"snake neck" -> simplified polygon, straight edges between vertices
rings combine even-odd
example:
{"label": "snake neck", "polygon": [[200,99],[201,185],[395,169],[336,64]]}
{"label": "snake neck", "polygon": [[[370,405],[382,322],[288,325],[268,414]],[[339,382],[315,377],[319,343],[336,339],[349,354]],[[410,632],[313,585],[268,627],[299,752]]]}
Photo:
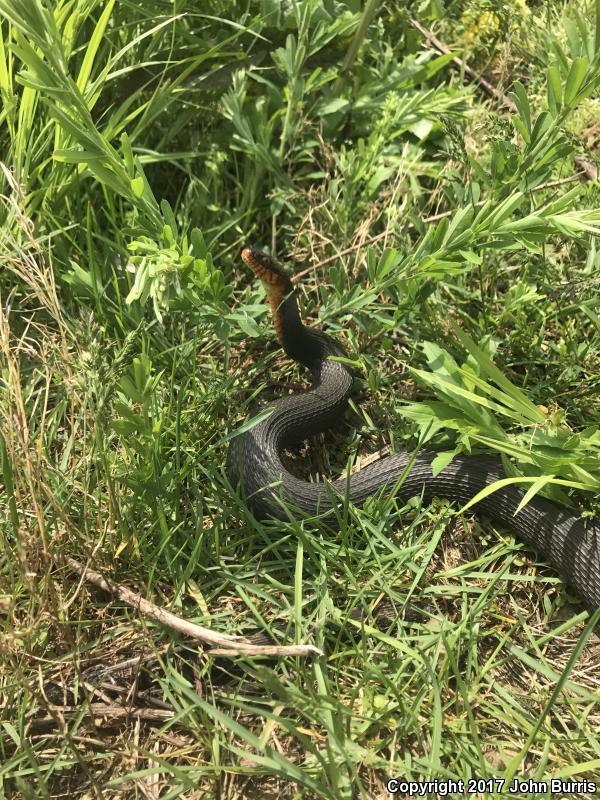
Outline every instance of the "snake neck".
{"label": "snake neck", "polygon": [[339,356],[343,357],[347,355],[345,349],[329,336],[321,331],[310,328],[303,323],[300,313],[295,290],[291,289],[273,310],[274,321],[283,349],[291,359],[305,366],[310,370],[314,385],[327,379],[323,373],[324,365],[329,356]]}
{"label": "snake neck", "polygon": [[265,430],[276,451],[287,444],[304,439],[332,426],[344,412],[352,383],[352,375],[343,363],[330,360],[331,356],[346,357],[345,349],[328,335],[303,324],[295,291],[291,288],[274,311],[275,324],[280,334],[280,341],[287,355],[310,370],[311,376],[311,386],[308,391],[281,399],[273,404],[273,415],[266,423]]}

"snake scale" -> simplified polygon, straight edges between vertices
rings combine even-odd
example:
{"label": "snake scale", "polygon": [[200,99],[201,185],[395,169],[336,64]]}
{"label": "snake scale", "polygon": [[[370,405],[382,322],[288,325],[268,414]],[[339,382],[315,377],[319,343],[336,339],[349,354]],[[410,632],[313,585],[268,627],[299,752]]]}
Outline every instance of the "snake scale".
{"label": "snake scale", "polygon": [[[506,476],[499,458],[487,455],[458,455],[438,475],[432,473],[433,450],[421,450],[416,454],[401,452],[381,459],[346,478],[335,480],[329,484],[304,481],[291,474],[282,463],[281,453],[285,447],[331,427],[344,414],[353,377],[343,362],[330,360],[329,356],[346,356],[344,349],[329,336],[303,324],[292,282],[286,273],[270,256],[251,248],[244,248],[242,259],[264,283],[271,308],[278,338],[288,356],[308,368],[312,378],[311,387],[306,391],[282,397],[269,405],[270,415],[232,440],[228,456],[228,474],[233,485],[240,485],[252,513],[258,518],[289,519],[289,512],[312,515],[323,514],[334,524],[333,504],[343,499],[347,491],[350,502],[359,505],[381,489],[393,490],[401,501],[421,495],[425,503],[436,497],[464,504],[489,484]],[[600,607],[600,526],[584,521],[582,516],[536,495],[516,514],[524,493],[513,484],[494,491],[476,505],[477,510],[539,552],[567,582],[591,610]]]}

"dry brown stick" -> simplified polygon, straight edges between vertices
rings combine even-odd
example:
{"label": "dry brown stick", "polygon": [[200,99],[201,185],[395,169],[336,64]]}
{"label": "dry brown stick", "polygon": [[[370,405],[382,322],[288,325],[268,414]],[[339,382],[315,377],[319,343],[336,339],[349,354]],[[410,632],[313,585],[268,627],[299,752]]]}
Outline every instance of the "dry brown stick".
{"label": "dry brown stick", "polygon": [[[292,278],[292,282],[297,283],[302,277],[335,261],[339,258],[352,254],[364,246],[374,243],[387,236],[390,235],[390,231],[385,231],[376,235],[357,244],[351,246],[315,264],[296,274]],[[558,187],[574,182],[584,176],[590,179],[595,179],[589,169],[582,169],[576,173],[565,178],[546,182],[535,187],[530,191],[535,192]],[[456,210],[452,209],[421,219],[422,224],[431,224],[442,220],[451,216]],[[480,201],[475,205],[479,207],[484,205],[485,201]],[[406,227],[410,230],[415,227],[412,222]]]}
{"label": "dry brown stick", "polygon": [[352,253],[364,246],[372,244],[390,234],[390,231],[385,231],[361,242],[351,246],[339,252],[333,256],[327,258],[296,274],[292,278],[292,282],[297,283],[303,276],[336,260]]}
{"label": "dry brown stick", "polygon": [[225,648],[214,648],[209,651],[210,656],[225,656],[229,657],[237,655],[259,655],[264,656],[297,655],[323,655],[323,652],[314,646],[306,645],[289,646],[269,645],[255,645],[251,643],[249,645],[241,644],[233,645],[229,645]]}
{"label": "dry brown stick", "polygon": [[[95,718],[97,723],[99,719],[112,719],[127,718],[158,722],[168,721],[175,716],[175,712],[164,709],[144,708],[131,708],[119,705],[109,705],[101,703],[91,703],[88,707],[89,714]],[[31,721],[31,728],[35,729],[46,724],[56,723],[56,715],[70,716],[75,714],[80,715],[82,710],[81,706],[53,706],[49,707],[52,714]]]}
{"label": "dry brown stick", "polygon": [[[471,80],[475,82],[489,95],[493,97],[504,107],[516,114],[517,108],[513,101],[501,92],[494,86],[470,67],[458,56],[454,56],[451,61],[455,66],[463,71]],[[446,55],[451,53],[450,49],[436,37],[433,33],[423,26],[416,19],[410,19],[412,26],[421,33],[430,44],[442,55]]]}
{"label": "dry brown stick", "polygon": [[[271,645],[256,645],[250,640],[243,637],[220,633],[184,619],[143,598],[137,593],[119,584],[107,580],[98,572],[90,569],[71,557],[66,557],[65,561],[71,569],[88,581],[136,609],[142,615],[194,639],[219,647],[215,654],[221,655],[235,655],[242,653],[246,655],[293,656],[324,655],[320,649],[311,645],[291,645],[287,646]],[[208,651],[210,655],[214,651]]]}

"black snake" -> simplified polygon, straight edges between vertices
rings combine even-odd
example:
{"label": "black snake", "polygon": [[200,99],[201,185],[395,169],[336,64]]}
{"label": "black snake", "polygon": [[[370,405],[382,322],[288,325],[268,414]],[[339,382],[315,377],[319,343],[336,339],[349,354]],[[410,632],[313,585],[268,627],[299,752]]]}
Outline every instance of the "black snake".
{"label": "black snake", "polygon": [[[281,452],[286,446],[331,427],[344,413],[352,382],[351,372],[343,362],[329,360],[329,356],[346,356],[344,349],[327,335],[303,325],[291,280],[271,257],[254,249],[245,248],[241,256],[266,287],[279,340],[287,354],[310,370],[313,382],[309,390],[284,397],[269,405],[270,415],[231,441],[228,460],[229,478],[234,485],[240,484],[250,509],[257,518],[271,517],[284,520],[296,509],[308,515],[325,514],[333,520],[332,507],[347,494],[351,502],[359,505],[383,487],[395,491],[398,498],[404,501],[418,494],[426,501],[436,497],[466,503],[488,484],[506,476],[499,458],[486,455],[457,456],[436,476],[431,467],[436,451],[423,450],[415,454],[401,452],[384,458],[345,478],[327,484],[306,482],[292,475],[282,463]],[[583,517],[536,495],[515,515],[524,493],[512,484],[497,490],[477,503],[478,510],[542,554],[573,588],[590,609],[600,608],[600,526],[585,523]]]}

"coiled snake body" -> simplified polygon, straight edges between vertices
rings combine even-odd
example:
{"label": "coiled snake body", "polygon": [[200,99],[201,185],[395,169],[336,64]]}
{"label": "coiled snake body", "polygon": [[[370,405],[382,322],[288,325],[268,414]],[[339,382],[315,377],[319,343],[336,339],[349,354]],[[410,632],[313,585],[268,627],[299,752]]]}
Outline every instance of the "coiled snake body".
{"label": "coiled snake body", "polygon": [[[303,325],[292,283],[282,269],[266,254],[246,247],[241,256],[265,285],[279,339],[287,354],[310,370],[313,382],[309,390],[284,397],[270,405],[271,414],[249,430],[232,440],[228,460],[228,471],[231,482],[242,486],[248,504],[256,518],[287,519],[294,508],[311,515],[319,513],[331,514],[334,503],[348,492],[350,501],[359,505],[383,487],[394,491],[401,501],[417,495],[427,501],[436,497],[466,503],[487,485],[505,476],[500,459],[493,456],[458,456],[437,475],[433,475],[431,465],[436,453],[427,449],[414,454],[402,452],[382,459],[345,478],[334,481],[329,485],[304,481],[293,476],[282,463],[281,452],[286,446],[330,427],[344,413],[353,378],[344,363],[329,360],[328,356],[345,356],[345,350],[330,337]],[[536,495],[515,515],[524,493],[512,484],[492,493],[477,504],[478,510],[542,554],[573,588],[590,609],[600,608],[600,526],[585,523],[581,516]]]}

